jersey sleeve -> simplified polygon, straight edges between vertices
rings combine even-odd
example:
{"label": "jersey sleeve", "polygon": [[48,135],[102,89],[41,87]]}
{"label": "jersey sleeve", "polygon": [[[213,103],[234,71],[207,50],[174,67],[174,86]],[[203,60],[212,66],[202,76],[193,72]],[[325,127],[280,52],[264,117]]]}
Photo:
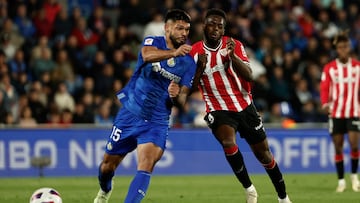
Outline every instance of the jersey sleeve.
{"label": "jersey sleeve", "polygon": [[152,46],[159,47],[160,45],[160,41],[158,37],[150,36],[146,36],[148,37],[145,37],[143,41],[142,46]]}
{"label": "jersey sleeve", "polygon": [[329,103],[329,94],[330,89],[331,79],[329,72],[329,67],[330,66],[326,65],[323,70],[321,75],[320,90],[320,96],[321,104],[324,105],[328,103]]}
{"label": "jersey sleeve", "polygon": [[245,64],[250,65],[249,62],[249,60],[244,47],[242,43],[240,41],[236,40],[235,41],[235,49],[234,51],[235,53]]}
{"label": "jersey sleeve", "polygon": [[189,87],[187,88],[191,88],[192,86],[193,78],[196,70],[196,66],[195,62],[191,56],[190,55],[186,55],[185,64],[187,70],[182,78],[180,82],[180,84]]}

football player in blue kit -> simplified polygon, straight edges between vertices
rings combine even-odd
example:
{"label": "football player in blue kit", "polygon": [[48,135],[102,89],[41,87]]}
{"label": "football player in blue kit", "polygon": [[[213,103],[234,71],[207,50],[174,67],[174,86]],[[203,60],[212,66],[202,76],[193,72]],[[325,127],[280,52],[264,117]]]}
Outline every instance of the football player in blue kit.
{"label": "football player in blue kit", "polygon": [[[137,156],[138,160],[137,171],[128,189],[127,195],[124,201],[126,203],[139,203],[144,197],[148,188],[152,172],[157,161],[160,160],[165,149],[165,145],[168,134],[170,113],[173,103],[184,104],[187,96],[190,90],[196,66],[191,56],[188,55],[192,47],[186,43],[190,28],[190,16],[184,11],[177,9],[173,9],[168,12],[165,17],[165,36],[152,36],[146,37],[143,41],[141,50],[138,56],[138,61],[135,72],[127,86],[121,91],[117,95],[123,106],[119,111],[114,121],[112,131],[108,140],[102,162],[99,167],[98,180],[99,178],[100,189],[93,203],[107,203],[112,191],[112,180],[115,170],[127,154],[137,148]],[[176,86],[180,84],[180,88],[171,88]]]}

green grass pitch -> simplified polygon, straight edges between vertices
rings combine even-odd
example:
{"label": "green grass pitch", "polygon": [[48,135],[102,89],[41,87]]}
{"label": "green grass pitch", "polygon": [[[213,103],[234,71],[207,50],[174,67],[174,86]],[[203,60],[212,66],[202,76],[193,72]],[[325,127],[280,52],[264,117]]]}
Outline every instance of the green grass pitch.
{"label": "green grass pitch", "polygon": [[[245,202],[244,191],[233,175],[176,176],[165,176],[153,175],[148,193],[142,203],[236,203]],[[43,178],[0,178],[0,203],[27,203],[33,191],[41,187],[52,187],[56,189],[60,192],[64,203],[91,203],[98,190],[98,186],[96,177],[60,177],[56,178],[52,177],[45,177]],[[294,203],[360,203],[360,193],[356,193],[352,191],[348,175],[347,178],[347,189],[344,193],[338,194],[334,192],[337,183],[335,174],[284,174],[289,195]],[[277,199],[274,188],[273,188],[267,175],[261,174],[251,175],[253,182],[257,189],[259,196],[258,203],[276,203]],[[126,195],[127,189],[132,177],[119,175],[115,177],[114,190],[109,203],[121,203]]]}

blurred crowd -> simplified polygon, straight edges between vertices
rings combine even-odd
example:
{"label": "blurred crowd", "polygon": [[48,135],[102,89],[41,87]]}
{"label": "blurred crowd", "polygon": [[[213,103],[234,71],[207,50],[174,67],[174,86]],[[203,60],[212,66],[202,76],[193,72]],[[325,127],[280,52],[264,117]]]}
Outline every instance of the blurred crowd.
{"label": "blurred crowd", "polygon": [[[227,14],[228,21],[226,34],[241,41],[245,46],[254,73],[253,92],[254,102],[265,122],[280,122],[287,118],[299,122],[327,122],[327,113],[322,111],[319,100],[319,83],[323,65],[336,56],[331,41],[338,32],[348,30],[353,45],[353,57],[358,58],[360,51],[360,19],[359,13],[360,2],[356,0],[223,0],[150,0],[146,1],[134,0],[113,0],[93,1],[93,7],[89,12],[67,0],[0,0],[0,123],[4,125],[16,125],[21,127],[50,126],[69,126],[73,124],[90,123],[100,125],[110,125],[120,105],[115,95],[129,80],[135,67],[140,44],[145,35],[163,35],[163,17],[167,10],[173,8],[182,8],[190,14],[193,20],[189,40],[190,44],[202,39],[202,20],[207,8],[222,8]],[[205,107],[199,93],[193,93],[184,109],[174,109],[171,118],[173,127],[202,127],[206,125],[203,120]]]}

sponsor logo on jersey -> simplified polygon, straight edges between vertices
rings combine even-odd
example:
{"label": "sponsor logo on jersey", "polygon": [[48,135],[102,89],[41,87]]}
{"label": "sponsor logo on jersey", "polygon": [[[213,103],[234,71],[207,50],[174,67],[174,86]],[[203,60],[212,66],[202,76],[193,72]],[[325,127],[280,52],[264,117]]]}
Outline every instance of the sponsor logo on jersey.
{"label": "sponsor logo on jersey", "polygon": [[157,72],[158,72],[164,77],[177,83],[179,83],[181,79],[182,78],[178,76],[172,73],[171,73],[163,68],[161,66],[160,62],[156,62],[152,63],[152,71]]}

